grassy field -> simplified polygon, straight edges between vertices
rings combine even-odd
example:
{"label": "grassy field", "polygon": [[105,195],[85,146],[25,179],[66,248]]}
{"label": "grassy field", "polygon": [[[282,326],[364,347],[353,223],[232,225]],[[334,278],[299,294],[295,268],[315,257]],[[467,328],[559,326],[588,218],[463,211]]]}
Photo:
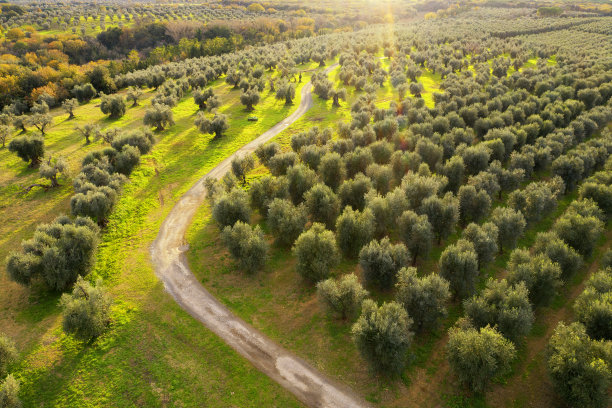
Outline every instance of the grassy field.
{"label": "grassy field", "polygon": [[[223,138],[216,140],[197,131],[192,123],[198,108],[187,96],[173,110],[176,124],[166,131],[156,134],[157,143],[152,152],[145,156],[127,184],[103,236],[92,278],[103,277],[117,302],[114,309],[112,329],[91,345],[80,344],[62,334],[57,304],[59,296],[39,288],[23,288],[7,280],[2,263],[0,283],[5,289],[0,300],[2,330],[16,340],[22,356],[13,371],[22,384],[21,396],[26,406],[249,406],[267,406],[290,407],[300,405],[292,396],[259,372],[178,307],[155,277],[148,257],[148,247],[154,238],[163,219],[181,194],[226,156],[286,116],[299,102],[299,89],[293,106],[286,106],[266,90],[255,110],[260,121],[253,123],[245,120],[249,114],[239,103],[239,91],[233,90],[220,80],[213,86],[225,106],[221,109],[230,116],[230,129]],[[49,191],[36,190],[26,196],[17,195],[20,188],[36,179],[36,174],[6,150],[0,150],[2,177],[0,187],[0,216],[6,221],[1,226],[0,257],[4,258],[11,250],[17,249],[21,240],[30,237],[36,225],[69,211],[70,179],[62,180],[63,188]],[[148,102],[144,101],[139,108],[131,108],[124,117],[116,121],[105,119],[93,101],[76,110],[77,119],[66,123],[67,114],[56,112],[54,124],[46,138],[48,151],[66,156],[70,160],[71,176],[76,175],[81,159],[87,152],[102,147],[99,140],[87,146],[72,128],[78,124],[95,122],[104,127],[139,127]],[[309,80],[306,74],[301,85]]]}

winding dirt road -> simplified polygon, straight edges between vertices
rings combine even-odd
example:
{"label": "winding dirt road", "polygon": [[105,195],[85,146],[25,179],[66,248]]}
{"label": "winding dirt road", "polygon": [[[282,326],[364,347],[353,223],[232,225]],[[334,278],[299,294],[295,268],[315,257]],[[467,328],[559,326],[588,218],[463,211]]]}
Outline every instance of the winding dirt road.
{"label": "winding dirt road", "polygon": [[[271,139],[307,112],[313,105],[310,82],[302,87],[300,104],[296,111],[251,142],[245,145],[226,159],[195,183],[193,187],[181,197],[162,224],[157,237],[150,249],[153,262],[157,276],[163,281],[165,288],[183,309],[200,321],[261,371],[292,393],[301,401],[309,407],[344,408],[369,407],[369,405],[347,387],[325,376],[303,360],[284,349],[236,316],[208,292],[197,280],[190,270],[184,252],[188,249],[184,237],[194,215],[205,199],[204,180],[208,177],[220,178],[229,170],[234,157],[253,153],[257,146]],[[328,74],[337,64],[325,69]]]}

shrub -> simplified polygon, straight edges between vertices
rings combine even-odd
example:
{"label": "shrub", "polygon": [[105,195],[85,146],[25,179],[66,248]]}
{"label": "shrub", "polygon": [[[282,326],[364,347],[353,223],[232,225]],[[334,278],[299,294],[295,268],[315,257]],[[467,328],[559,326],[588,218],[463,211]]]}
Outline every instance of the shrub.
{"label": "shrub", "polygon": [[502,335],[515,343],[528,334],[531,329],[534,319],[533,311],[528,296],[528,290],[522,282],[513,286],[504,279],[498,281],[490,279],[481,294],[463,302],[466,316],[476,328],[481,328],[489,325],[497,328]]}
{"label": "shrub", "polygon": [[612,380],[612,369],[610,361],[610,355],[609,344],[603,342],[590,339],[581,323],[573,323],[566,326],[562,321],[557,327],[549,342],[548,349],[548,368],[553,385],[558,392],[568,405],[578,407],[607,407],[609,402],[608,390]]}
{"label": "shrub", "polygon": [[431,329],[435,327],[438,321],[446,317],[447,313],[446,308],[446,304],[450,297],[449,283],[438,275],[433,273],[421,278],[418,277],[416,268],[412,267],[408,268],[402,268],[398,273],[398,281],[396,285],[396,301],[401,304],[413,320],[415,331],[419,331]]}
{"label": "shrub", "polygon": [[238,220],[234,225],[225,227],[221,236],[222,240],[227,247],[230,253],[239,263],[241,268],[248,273],[252,273],[263,268],[267,259],[268,245],[259,226],[252,228],[247,224]]}
{"label": "shrub", "polygon": [[359,254],[359,264],[362,270],[365,281],[368,285],[379,287],[384,290],[392,288],[397,281],[397,274],[400,269],[407,264],[409,257],[408,249],[402,244],[392,244],[389,239],[385,237],[381,241],[374,240],[362,248]]}
{"label": "shrub", "polygon": [[510,370],[510,365],[516,356],[516,349],[512,343],[506,339],[494,328],[488,326],[479,329],[469,328],[465,329],[459,328],[454,328],[449,331],[449,339],[446,347],[446,351],[450,367],[461,383],[467,386],[472,392],[481,393],[485,391],[491,380],[504,374]]}
{"label": "shrub", "polygon": [[293,252],[297,259],[296,265],[296,269],[300,275],[308,281],[315,282],[325,279],[329,276],[330,269],[338,263],[339,259],[339,254],[334,235],[332,232],[325,229],[324,225],[315,222],[310,229],[299,236],[293,247]]}
{"label": "shrub", "polygon": [[213,206],[212,215],[213,219],[219,224],[220,228],[234,225],[238,220],[248,224],[250,220],[250,211],[247,194],[244,190],[237,188],[233,188],[230,192],[223,195],[216,200]]}
{"label": "shrub", "polygon": [[361,315],[351,330],[354,341],[361,354],[374,370],[383,373],[394,375],[401,372],[405,364],[405,355],[412,341],[413,335],[411,329],[412,321],[402,306],[395,302],[385,303],[379,308],[374,301],[368,299],[363,302]]}
{"label": "shrub", "polygon": [[367,297],[368,293],[360,284],[356,275],[351,273],[344,276],[336,280],[332,279],[321,281],[317,284],[317,293],[320,301],[330,312],[340,316],[344,320],[353,316],[360,310],[363,300]]}
{"label": "shrub", "polygon": [[79,340],[89,341],[98,337],[106,330],[110,321],[110,310],[112,302],[100,280],[93,286],[87,282],[79,275],[71,294],[63,294],[59,303],[63,309],[62,313],[63,317],[62,325],[65,332],[72,335]]}

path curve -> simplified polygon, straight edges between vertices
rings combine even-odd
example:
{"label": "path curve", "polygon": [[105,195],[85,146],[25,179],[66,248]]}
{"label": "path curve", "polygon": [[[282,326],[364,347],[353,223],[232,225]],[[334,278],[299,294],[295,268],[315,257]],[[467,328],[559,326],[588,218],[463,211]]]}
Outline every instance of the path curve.
{"label": "path curve", "polygon": [[[252,141],[242,147],[197,181],[194,186],[181,197],[162,224],[158,234],[150,249],[153,264],[157,275],[162,281],[166,289],[183,309],[201,322],[260,370],[296,396],[301,401],[309,407],[324,408],[354,408],[371,406],[347,387],[325,376],[305,361],[284,349],[232,313],[203,287],[191,272],[185,254],[187,248],[184,237],[194,215],[205,199],[206,191],[204,181],[207,177],[221,178],[230,168],[233,157],[249,155],[261,144],[271,139],[298,119],[312,107],[311,83],[307,82],[302,89],[300,105],[292,114]],[[334,64],[325,70],[327,74],[338,65]]]}

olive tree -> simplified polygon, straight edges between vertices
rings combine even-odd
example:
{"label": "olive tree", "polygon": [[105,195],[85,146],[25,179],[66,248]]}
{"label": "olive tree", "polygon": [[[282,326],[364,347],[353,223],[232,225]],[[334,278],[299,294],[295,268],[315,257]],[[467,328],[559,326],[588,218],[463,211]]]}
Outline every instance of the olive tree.
{"label": "olive tree", "polygon": [[313,222],[317,222],[325,224],[329,229],[334,227],[340,208],[340,202],[337,196],[327,185],[320,183],[316,184],[304,194],[305,205],[310,216]]}
{"label": "olive tree", "polygon": [[478,268],[481,269],[487,264],[493,261],[498,250],[497,241],[498,243],[498,229],[496,225],[490,222],[479,225],[471,222],[463,231],[462,238],[472,243],[478,258]]}
{"label": "olive tree", "polygon": [[290,200],[277,198],[269,204],[267,224],[275,238],[277,243],[282,246],[291,246],[303,231],[307,220],[307,215],[303,206],[294,206]]}
{"label": "olive tree", "polygon": [[210,111],[216,108],[220,105],[219,99],[215,96],[212,88],[208,88],[204,89],[199,89],[194,91],[193,95],[194,101],[198,106],[200,110],[208,110]]}
{"label": "olive tree", "polygon": [[528,290],[522,281],[515,285],[510,285],[505,279],[499,280],[489,279],[484,290],[478,295],[464,301],[464,308],[466,316],[473,325],[477,328],[488,326],[496,327],[503,336],[516,343],[530,332],[534,319],[533,311],[528,296]]}
{"label": "olive tree", "polygon": [[66,333],[71,335],[80,340],[89,341],[98,337],[106,330],[110,322],[112,300],[103,285],[100,279],[95,286],[86,281],[79,275],[71,294],[63,294],[60,301],[63,319],[62,324],[63,329]]}
{"label": "olive tree", "polygon": [[230,192],[222,195],[215,200],[212,211],[212,218],[218,223],[221,228],[234,225],[237,221],[241,221],[245,223],[249,223],[251,213],[248,198],[248,194],[243,190],[239,188],[233,188]]}
{"label": "olive tree", "polygon": [[100,108],[103,114],[108,114],[109,118],[116,119],[121,117],[125,114],[126,110],[126,105],[124,100],[121,95],[103,95],[101,99]]}
{"label": "olive tree", "polygon": [[467,240],[461,239],[455,244],[449,245],[442,253],[439,259],[439,272],[441,276],[449,282],[451,291],[455,297],[464,298],[470,296],[474,293],[478,276],[478,257],[473,244]]}
{"label": "olive tree", "polygon": [[609,343],[591,339],[586,332],[585,327],[579,323],[574,323],[567,325],[561,322],[557,327],[548,344],[548,370],[554,387],[569,406],[603,408],[609,406],[609,398],[608,391],[612,381],[612,369],[610,361]]}
{"label": "olive tree", "polygon": [[346,257],[351,258],[357,257],[361,248],[372,240],[374,232],[374,216],[368,208],[362,212],[354,210],[347,206],[342,213],[336,220],[336,234],[339,248]]}
{"label": "olive tree", "polygon": [[44,139],[42,136],[34,135],[24,135],[13,139],[8,146],[9,151],[15,153],[24,161],[29,163],[29,167],[36,167],[40,164],[45,152]]}
{"label": "olive tree", "polygon": [[598,340],[612,340],[612,325],[610,324],[612,317],[612,269],[608,268],[594,273],[587,282],[584,290],[575,301],[574,310],[578,321],[584,324],[587,332],[591,338]]}
{"label": "olive tree", "polygon": [[263,268],[267,258],[268,246],[260,227],[251,228],[251,226],[241,221],[237,221],[233,226],[226,226],[223,230],[221,236],[223,243],[227,246],[230,253],[239,263],[241,268],[248,273],[252,273]]}
{"label": "olive tree", "polygon": [[146,110],[143,118],[143,122],[146,126],[155,127],[159,131],[164,130],[165,128],[174,124],[172,109],[168,106],[163,104],[158,104],[156,103]]}
{"label": "olive tree", "polygon": [[245,106],[247,111],[251,111],[255,108],[252,106],[258,104],[260,99],[260,94],[255,88],[251,88],[242,92],[240,98],[241,103]]}
{"label": "olive tree", "polygon": [[531,255],[529,251],[524,249],[515,249],[510,255],[510,259],[508,263],[508,282],[513,285],[523,281],[529,292],[529,299],[534,306],[547,305],[557,293],[558,289],[561,285],[561,269],[559,265],[543,254],[539,254],[535,256]]}
{"label": "olive tree", "polygon": [[520,211],[517,211],[507,207],[496,207],[491,214],[491,221],[498,227],[498,245],[500,253],[503,253],[504,246],[508,249],[514,248],[519,238],[523,234],[526,224],[524,217]]}
{"label": "olive tree", "polygon": [[400,238],[408,249],[412,257],[412,264],[415,265],[418,257],[426,257],[433,245],[434,235],[432,227],[426,215],[418,215],[411,210],[403,211],[401,216],[397,219],[398,233]]}
{"label": "olive tree", "polygon": [[373,369],[381,373],[396,375],[400,373],[404,367],[406,353],[412,342],[413,336],[411,329],[412,321],[402,306],[396,302],[383,303],[379,308],[374,301],[368,299],[363,302],[361,315],[351,329],[353,339],[360,353]]}
{"label": "olive tree", "polygon": [[231,167],[232,171],[236,178],[240,179],[243,185],[246,184],[246,174],[255,167],[255,161],[252,155],[248,154],[243,157],[239,157],[237,156],[232,159],[231,163]]}
{"label": "olive tree", "polygon": [[589,257],[595,247],[597,241],[603,230],[603,224],[601,220],[594,216],[583,216],[577,213],[567,212],[557,220],[553,226],[553,231],[564,241],[584,257]]}
{"label": "olive tree", "polygon": [[359,265],[363,272],[364,279],[367,285],[377,287],[384,290],[387,290],[393,287],[397,281],[397,272],[408,263],[409,257],[408,251],[402,243],[392,244],[389,239],[386,237],[379,241],[375,239],[362,248],[359,254]]}
{"label": "olive tree", "polygon": [[78,126],[77,125],[74,129],[80,133],[85,139],[85,143],[88,144],[91,142],[90,137],[97,134],[99,131],[99,127],[95,124],[89,123]]}
{"label": "olive tree", "polygon": [[5,335],[0,334],[0,379],[6,376],[8,372],[8,368],[17,361],[18,353],[14,341]]}
{"label": "olive tree", "polygon": [[511,363],[516,358],[516,348],[510,341],[506,339],[494,328],[487,326],[479,329],[454,327],[449,332],[449,337],[446,350],[450,367],[460,382],[476,393],[483,393],[487,388],[491,380],[510,371]]}
{"label": "olive tree", "polygon": [[455,229],[459,215],[459,209],[458,200],[449,192],[442,199],[434,195],[424,199],[420,208],[420,212],[426,215],[432,227],[432,229],[437,239],[438,244],[440,244],[442,240],[447,238]]}
{"label": "olive tree", "polygon": [[227,115],[218,113],[215,113],[213,117],[209,118],[204,112],[199,112],[196,117],[194,123],[197,128],[203,133],[214,134],[216,139],[222,137],[225,132],[229,129],[229,121]]}
{"label": "olive tree", "polygon": [[20,387],[19,381],[15,379],[13,375],[9,374],[0,384],[0,407],[5,408],[21,408],[22,404],[18,396]]}
{"label": "olive tree", "polygon": [[343,321],[352,317],[360,310],[363,301],[367,297],[368,293],[359,282],[357,276],[351,273],[343,276],[338,279],[334,279],[330,278],[324,281],[320,281],[317,285],[317,294],[321,303],[329,312],[339,316]]}
{"label": "olive tree", "polygon": [[324,225],[319,223],[313,223],[310,229],[304,232],[299,236],[294,245],[292,250],[294,255],[297,259],[296,264],[296,269],[301,276],[308,281],[315,283],[329,277],[330,271],[339,261],[339,253],[334,235],[331,231],[325,229]]}
{"label": "olive tree", "polygon": [[62,107],[69,115],[68,120],[75,118],[74,111],[79,105],[79,103],[77,99],[67,99],[62,103]]}
{"label": "olive tree", "polygon": [[284,99],[286,105],[291,105],[295,96],[295,85],[285,80],[280,83],[276,89],[276,99]]}
{"label": "olive tree", "polygon": [[433,329],[441,319],[445,318],[447,314],[446,305],[451,295],[449,288],[449,283],[438,275],[433,273],[421,278],[417,276],[417,269],[413,267],[399,269],[398,275],[398,281],[396,285],[396,301],[401,304],[413,320],[415,331],[419,331]]}

